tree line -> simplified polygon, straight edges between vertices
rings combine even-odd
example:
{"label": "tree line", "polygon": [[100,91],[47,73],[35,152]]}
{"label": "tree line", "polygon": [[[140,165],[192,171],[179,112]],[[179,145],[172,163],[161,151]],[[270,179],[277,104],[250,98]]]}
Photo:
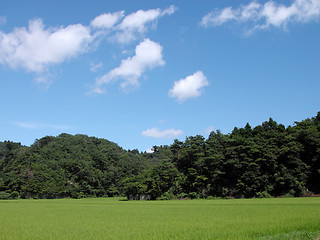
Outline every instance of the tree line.
{"label": "tree line", "polygon": [[134,150],[125,150],[116,144],[107,140],[83,135],[62,134],[56,137],[48,136],[38,139],[29,147],[9,141],[0,142],[0,199],[31,198],[69,198],[125,196],[129,199],[138,199],[145,196],[149,199],[204,198],[239,198],[293,196],[309,196],[320,193],[320,111],[316,117],[312,117],[287,127],[271,119],[253,128],[248,124],[242,128],[234,128],[230,134],[223,134],[219,130],[211,132],[207,139],[200,135],[187,137],[184,141],[175,140],[171,145],[153,146],[153,153],[141,152]]}

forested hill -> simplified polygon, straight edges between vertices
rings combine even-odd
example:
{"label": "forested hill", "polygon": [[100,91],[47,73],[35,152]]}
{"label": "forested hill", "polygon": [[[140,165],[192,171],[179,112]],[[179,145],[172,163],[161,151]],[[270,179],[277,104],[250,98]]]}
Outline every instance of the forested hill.
{"label": "forested hill", "polygon": [[154,153],[140,153],[136,150],[127,151],[110,141],[84,135],[76,135],[62,134],[56,137],[48,136],[38,140],[31,146],[27,147],[10,141],[0,142],[0,199],[19,198],[70,198],[112,196],[126,196],[131,199],[137,199],[143,195],[154,199],[225,197],[307,196],[320,193],[320,111],[316,117],[297,122],[292,126],[286,127],[271,119],[253,128],[248,124],[242,128],[236,128],[229,134],[223,134],[219,131],[212,132],[207,139],[199,135],[188,137],[183,141],[176,140],[169,146],[153,146]]}
{"label": "forested hill", "polygon": [[5,142],[0,145],[0,191],[4,191],[25,198],[35,197],[44,198],[56,198],[69,197],[76,198],[88,196],[110,196],[119,195],[120,183],[123,178],[137,175],[145,169],[152,167],[152,161],[146,161],[144,157],[135,151],[132,153],[124,150],[116,144],[107,140],[83,135],[76,135],[62,134],[56,137],[48,136],[36,141],[31,147],[24,147],[19,144],[10,142]]}

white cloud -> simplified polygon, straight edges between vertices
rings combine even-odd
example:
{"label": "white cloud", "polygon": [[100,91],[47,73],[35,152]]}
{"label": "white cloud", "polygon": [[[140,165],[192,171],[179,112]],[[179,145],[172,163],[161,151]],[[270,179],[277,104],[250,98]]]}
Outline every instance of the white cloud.
{"label": "white cloud", "polygon": [[254,1],[255,2],[252,2],[247,5],[243,5],[238,11],[237,15],[240,16],[241,21],[255,20],[259,19],[259,10],[261,7],[262,6],[258,3]]}
{"label": "white cloud", "polygon": [[166,15],[171,15],[175,13],[178,9],[176,6],[172,5],[170,7],[162,11],[161,15],[163,16]]}
{"label": "white cloud", "polygon": [[105,13],[98,16],[91,21],[90,25],[94,28],[112,28],[118,21],[124,17],[124,11],[118,11],[120,12],[110,13]]}
{"label": "white cloud", "polygon": [[143,11],[145,10],[140,10],[125,17],[119,26],[120,29],[125,30],[131,31],[135,30],[140,32],[144,32],[146,29],[146,24],[155,20],[159,17],[161,13],[161,9],[149,9],[151,10]]}
{"label": "white cloud", "polygon": [[96,80],[95,89],[91,92],[96,93],[103,93],[104,91],[102,88],[102,86],[111,82],[111,81],[119,79],[122,80],[121,86],[123,90],[128,90],[127,87],[137,87],[139,84],[139,79],[144,72],[149,69],[152,69],[158,66],[164,65],[164,61],[162,57],[162,46],[158,43],[152,41],[148,39],[144,39],[135,49],[135,55],[124,60],[122,60],[120,66],[112,70]]}
{"label": "white cloud", "polygon": [[297,22],[302,23],[313,21],[318,21],[320,17],[320,0],[294,0],[292,4],[288,6],[282,5],[270,0],[264,4],[260,4],[255,1],[252,2],[247,5],[243,5],[236,9],[229,7],[220,10],[216,10],[208,14],[202,18],[201,25],[206,27],[211,26],[218,26],[230,21],[243,22],[249,23],[253,26],[251,32],[257,29],[264,29],[272,26],[285,29],[289,23]]}
{"label": "white cloud", "polygon": [[188,76],[184,79],[175,82],[173,88],[169,90],[169,96],[173,98],[177,98],[178,102],[182,102],[190,98],[194,98],[200,96],[201,94],[201,89],[209,84],[205,76],[201,71],[198,71],[192,75]]}
{"label": "white cloud", "polygon": [[146,150],[146,153],[153,153],[154,151],[154,149],[152,148],[150,148]]}
{"label": "white cloud", "polygon": [[7,34],[0,32],[0,64],[6,64],[13,68],[22,67],[28,71],[40,74],[46,71],[50,65],[60,63],[66,60],[74,57],[88,49],[88,44],[93,40],[89,28],[85,27],[80,24],[72,25],[65,27],[45,29],[41,19],[37,19],[29,22],[29,28],[17,28],[12,32]]}
{"label": "white cloud", "polygon": [[142,135],[149,137],[158,138],[165,138],[169,139],[171,138],[175,138],[183,134],[183,130],[171,129],[164,130],[162,131],[157,128],[150,128],[152,129],[148,129],[142,132]]}
{"label": "white cloud", "polygon": [[126,43],[135,40],[137,35],[144,34],[149,26],[156,26],[156,20],[163,16],[172,14],[178,9],[171,5],[169,8],[164,10],[159,9],[151,9],[146,11],[142,10],[138,10],[137,12],[127,15],[123,20],[117,27],[118,32],[115,34],[115,38],[118,42],[122,43]]}
{"label": "white cloud", "polygon": [[201,24],[202,25],[207,27],[209,25],[219,26],[228,21],[233,20],[236,18],[235,14],[231,7],[229,7],[220,11],[216,10],[216,11],[210,13],[203,17]]}

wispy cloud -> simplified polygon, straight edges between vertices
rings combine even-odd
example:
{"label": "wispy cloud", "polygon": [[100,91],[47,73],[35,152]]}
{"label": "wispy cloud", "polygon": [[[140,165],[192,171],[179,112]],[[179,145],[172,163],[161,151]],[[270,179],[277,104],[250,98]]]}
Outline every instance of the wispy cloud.
{"label": "wispy cloud", "polygon": [[98,63],[91,63],[90,66],[90,71],[92,72],[96,72],[102,68],[103,64],[104,63],[100,62]]}
{"label": "wispy cloud", "polygon": [[163,10],[158,8],[156,9],[151,9],[146,11],[142,10],[139,10],[126,16],[118,26],[116,26],[116,32],[114,37],[118,42],[122,43],[126,43],[136,39],[138,35],[143,35],[147,31],[148,27],[155,27],[158,19],[166,15],[171,15],[178,9],[173,5],[168,8]]}
{"label": "wispy cloud", "polygon": [[21,128],[28,129],[32,129],[36,130],[43,129],[50,129],[62,131],[69,130],[71,127],[65,125],[61,125],[49,124],[43,123],[25,122],[12,122],[11,124],[15,125]]}
{"label": "wispy cloud", "polygon": [[175,129],[171,128],[173,129],[162,130],[162,131],[157,128],[153,127],[155,128],[148,129],[143,131],[142,134],[143,135],[148,137],[159,138],[164,138],[168,139],[175,138],[183,134],[183,131],[181,130]]}
{"label": "wispy cloud", "polygon": [[209,85],[209,83],[206,78],[204,74],[200,71],[198,71],[193,74],[185,78],[175,82],[173,88],[169,90],[169,96],[173,98],[177,98],[178,102],[182,103],[184,101],[191,98],[195,98],[200,96],[201,94],[201,89],[204,87]]}
{"label": "wispy cloud", "polygon": [[124,11],[118,11],[120,12],[110,13],[105,13],[98,16],[91,21],[90,26],[94,28],[103,29],[109,29],[113,27],[117,23],[124,17]]}
{"label": "wispy cloud", "polygon": [[164,65],[164,61],[162,57],[162,46],[158,43],[152,41],[148,39],[144,39],[140,44],[136,46],[135,55],[126,59],[122,60],[120,66],[112,70],[96,80],[95,87],[91,93],[104,93],[103,85],[107,84],[113,81],[118,80],[122,81],[121,86],[123,90],[129,90],[128,87],[137,87],[139,84],[139,79],[144,72],[149,69],[152,69],[158,66]]}
{"label": "wispy cloud", "polygon": [[275,2],[271,0],[263,4],[254,1],[246,5],[242,5],[238,8],[234,9],[228,7],[221,10],[217,9],[204,16],[200,24],[205,27],[219,26],[232,21],[236,22],[249,24],[250,30],[246,33],[251,33],[259,29],[266,29],[270,27],[274,27],[286,29],[289,23],[304,23],[312,21],[319,21],[320,13],[320,0],[294,0],[291,5],[287,6]]}
{"label": "wispy cloud", "polygon": [[4,16],[0,16],[0,25],[3,24],[7,23],[6,22],[6,17]]}
{"label": "wispy cloud", "polygon": [[212,126],[209,126],[206,130],[205,128],[205,133],[208,135],[213,131],[216,129]]}

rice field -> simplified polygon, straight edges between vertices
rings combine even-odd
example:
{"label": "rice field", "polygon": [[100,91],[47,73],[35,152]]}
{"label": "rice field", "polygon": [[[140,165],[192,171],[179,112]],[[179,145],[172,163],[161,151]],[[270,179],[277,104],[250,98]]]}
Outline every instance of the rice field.
{"label": "rice field", "polygon": [[294,198],[272,199],[241,199],[219,200],[182,200],[160,201],[121,201],[117,198],[97,198],[93,199],[27,200],[14,200],[0,201],[0,239],[55,239],[171,239],[262,239],[266,240],[273,239],[320,239],[320,198]]}

